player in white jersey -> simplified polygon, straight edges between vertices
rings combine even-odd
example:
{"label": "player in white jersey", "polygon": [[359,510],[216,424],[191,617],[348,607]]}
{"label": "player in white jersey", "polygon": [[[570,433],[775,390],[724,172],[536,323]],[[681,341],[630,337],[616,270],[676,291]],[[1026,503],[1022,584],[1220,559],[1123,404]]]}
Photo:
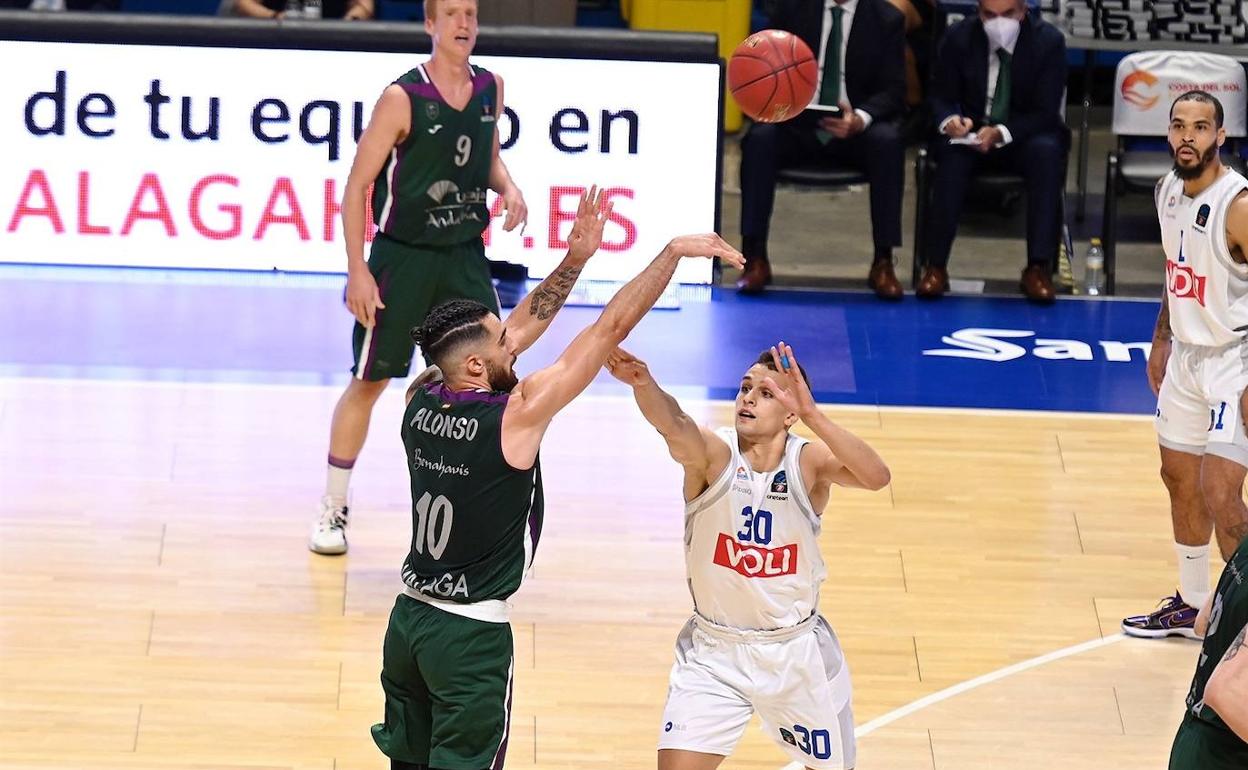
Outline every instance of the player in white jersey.
{"label": "player in white jersey", "polygon": [[1166,284],[1148,363],[1148,380],[1158,399],[1155,422],[1161,453],[1161,475],[1169,493],[1179,573],[1179,590],[1149,614],[1125,618],[1121,627],[1127,635],[1151,638],[1177,635],[1196,639],[1195,619],[1210,593],[1210,537],[1215,533],[1223,560],[1229,560],[1240,540],[1248,534],[1248,510],[1241,494],[1248,466],[1248,438],[1244,421],[1248,407],[1248,180],[1222,164],[1218,153],[1226,138],[1221,102],[1204,91],[1190,91],[1172,103],[1168,138],[1175,168],[1156,185],[1156,202],[1166,260]]}
{"label": "player in white jersey", "polygon": [[[765,730],[792,759],[810,768],[845,770],[854,766],[855,748],[849,672],[837,638],[818,610],[819,587],[826,573],[817,542],[821,516],[833,484],[878,490],[890,483],[889,469],[870,446],[820,413],[792,349],[783,343],[764,353],[743,377],[735,403],[735,426],[714,431],[699,426],[656,383],[644,363],[620,349],[607,362],[611,374],[632,387],[643,416],[663,435],[672,457],[684,467],[685,553],[695,613],[679,634],[659,739],[658,770],[714,770],[733,750],[754,711],[759,713]],[[812,442],[789,433],[800,419],[818,438]]]}

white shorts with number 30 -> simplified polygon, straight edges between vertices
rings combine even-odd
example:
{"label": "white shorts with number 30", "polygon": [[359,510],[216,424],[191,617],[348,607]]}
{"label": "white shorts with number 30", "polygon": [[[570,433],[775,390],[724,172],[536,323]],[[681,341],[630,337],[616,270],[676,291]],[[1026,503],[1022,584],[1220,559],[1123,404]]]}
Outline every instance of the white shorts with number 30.
{"label": "white shorts with number 30", "polygon": [[1220,347],[1189,345],[1175,339],[1158,399],[1155,423],[1160,445],[1170,449],[1197,455],[1209,453],[1248,467],[1248,444],[1240,409],[1240,398],[1248,384],[1248,344],[1242,342]]}
{"label": "white shorts with number 30", "polygon": [[852,688],[848,669],[835,634],[823,617],[814,617],[797,627],[776,632],[741,632],[716,626],[701,618],[691,619],[680,632],[676,646],[676,660],[670,675],[669,691],[660,729],[659,749],[675,749],[730,756],[755,710],[759,713],[764,731],[783,749],[789,758],[805,766],[822,770],[848,770],[854,767],[856,750],[851,702]]}

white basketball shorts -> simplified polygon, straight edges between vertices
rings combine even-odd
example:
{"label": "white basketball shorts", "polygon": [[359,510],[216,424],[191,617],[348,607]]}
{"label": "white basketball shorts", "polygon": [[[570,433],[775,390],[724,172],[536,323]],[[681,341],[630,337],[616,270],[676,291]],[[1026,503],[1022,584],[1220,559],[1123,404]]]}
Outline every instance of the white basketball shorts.
{"label": "white basketball shorts", "polygon": [[759,715],[765,731],[793,761],[822,770],[848,770],[854,767],[856,752],[849,671],[836,636],[824,618],[818,616],[791,629],[766,632],[744,632],[719,626],[696,616],[685,625],[677,638],[675,663],[671,671],[668,696],[660,728],[659,749],[676,749],[730,756],[755,710]]}
{"label": "white basketball shorts", "polygon": [[1155,422],[1160,444],[1169,449],[1198,455],[1208,453],[1248,466],[1248,436],[1245,432],[1240,407],[1240,398],[1248,384],[1248,344],[1240,343],[1219,347],[1188,345],[1175,340],[1158,399]]}

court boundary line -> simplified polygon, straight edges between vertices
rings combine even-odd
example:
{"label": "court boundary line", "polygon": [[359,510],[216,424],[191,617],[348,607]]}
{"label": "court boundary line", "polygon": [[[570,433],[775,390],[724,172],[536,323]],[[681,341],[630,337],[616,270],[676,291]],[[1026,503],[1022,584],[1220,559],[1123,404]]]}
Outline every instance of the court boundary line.
{"label": "court boundary line", "polygon": [[[1121,642],[1128,637],[1120,633],[1070,646],[1004,667],[988,673],[959,683],[922,697],[873,719],[855,728],[855,739],[861,739],[880,729],[926,708],[978,688],[1049,663]],[[784,766],[781,770],[803,770],[805,765],[794,762]]]}
{"label": "court boundary line", "polygon": [[[254,389],[295,390],[300,391],[325,390],[340,394],[347,384],[350,374],[345,372],[342,384],[218,381],[163,379],[123,379],[92,377],[61,377],[0,375],[0,385],[21,383],[48,384],[82,383],[103,386],[162,388],[207,388],[227,390]],[[1116,412],[1090,412],[1067,410],[1032,410],[979,407],[906,406],[896,405],[848,404],[833,402],[817,402],[822,409],[852,412],[872,412],[926,414],[956,414],[972,416],[995,416],[1026,417],[1039,419],[1066,418],[1152,422],[1155,418],[1151,414]],[[719,406],[733,404],[731,399],[717,399],[683,394],[682,390],[690,386],[674,386],[666,388],[682,404],[709,406]],[[633,397],[624,393],[585,392],[574,400],[609,401],[633,401]],[[395,379],[392,384],[393,388],[406,387],[406,382]]]}

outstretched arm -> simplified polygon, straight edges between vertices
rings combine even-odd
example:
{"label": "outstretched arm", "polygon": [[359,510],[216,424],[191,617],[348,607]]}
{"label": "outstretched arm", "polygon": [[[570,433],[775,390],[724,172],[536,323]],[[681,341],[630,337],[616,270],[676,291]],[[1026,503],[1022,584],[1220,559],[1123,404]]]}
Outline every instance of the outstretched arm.
{"label": "outstretched arm", "polygon": [[509,338],[515,340],[517,354],[531,347],[547,329],[555,316],[562,307],[588,261],[597,250],[601,242],[603,230],[613,208],[595,185],[588,193],[582,194],[575,222],[568,239],[569,247],[568,253],[558,267],[518,304],[506,320],[505,325]]}
{"label": "outstretched arm", "polygon": [[621,348],[616,348],[608,358],[606,365],[612,375],[632,387],[635,400],[643,416],[665,440],[671,457],[683,467],[685,472],[685,500],[691,500],[701,494],[727,463],[731,449],[710,431],[696,423],[680,406],[678,402],[657,384],[645,363]]}
{"label": "outstretched arm", "polygon": [[714,234],[679,237],[670,242],[645,270],[618,291],[596,322],[578,335],[555,363],[523,379],[513,391],[504,416],[503,442],[504,456],[513,467],[529,468],[537,454],[542,436],[551,419],[587,387],[612,352],[652,307],[672,278],[679,260],[684,257],[720,257],[734,267],[744,267],[742,254]]}
{"label": "outstretched arm", "polygon": [[1248,741],[1248,637],[1248,623],[1240,631],[1211,675],[1204,692],[1204,700],[1242,740]]}
{"label": "outstretched arm", "polygon": [[772,346],[771,353],[778,374],[765,378],[764,383],[781,403],[807,425],[824,444],[830,455],[823,458],[819,465],[819,478],[843,486],[879,490],[890,482],[891,474],[883,459],[864,441],[827,418],[819,409],[799,370],[795,355],[791,347],[782,342],[777,346]]}

